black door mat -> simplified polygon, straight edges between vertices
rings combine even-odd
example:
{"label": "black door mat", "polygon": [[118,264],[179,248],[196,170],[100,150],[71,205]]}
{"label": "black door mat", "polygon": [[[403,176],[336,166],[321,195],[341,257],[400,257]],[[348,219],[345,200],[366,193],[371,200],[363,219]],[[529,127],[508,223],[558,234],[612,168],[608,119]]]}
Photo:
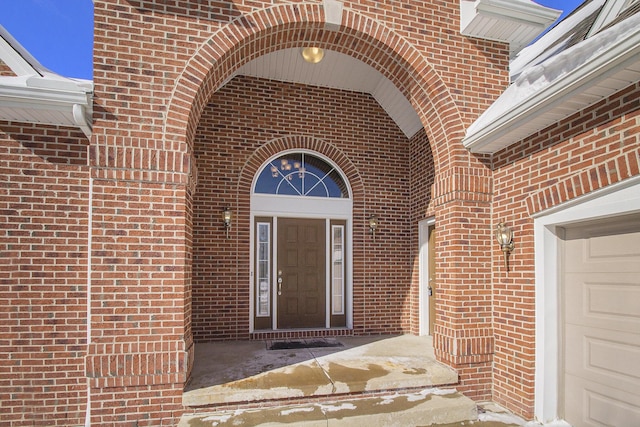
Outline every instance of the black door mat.
{"label": "black door mat", "polygon": [[267,341],[267,350],[281,350],[314,348],[341,347],[344,345],[337,340],[332,338],[311,338],[307,339],[299,339],[281,340]]}

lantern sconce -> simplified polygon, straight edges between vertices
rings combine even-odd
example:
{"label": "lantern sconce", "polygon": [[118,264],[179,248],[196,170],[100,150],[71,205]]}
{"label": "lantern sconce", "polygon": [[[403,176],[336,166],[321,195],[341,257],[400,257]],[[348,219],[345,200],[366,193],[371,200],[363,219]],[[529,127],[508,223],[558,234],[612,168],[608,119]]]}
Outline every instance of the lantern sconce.
{"label": "lantern sconce", "polygon": [[232,217],[232,211],[227,207],[223,210],[222,215],[223,222],[226,232],[226,237],[229,238],[229,231],[231,227]]}
{"label": "lantern sconce", "polygon": [[496,240],[497,240],[504,255],[505,267],[508,273],[509,270],[508,257],[514,248],[513,237],[513,231],[504,222],[500,222],[496,227],[495,234]]}
{"label": "lantern sconce", "polygon": [[375,239],[375,233],[378,227],[379,223],[378,216],[371,214],[368,219],[368,224],[370,232]]}

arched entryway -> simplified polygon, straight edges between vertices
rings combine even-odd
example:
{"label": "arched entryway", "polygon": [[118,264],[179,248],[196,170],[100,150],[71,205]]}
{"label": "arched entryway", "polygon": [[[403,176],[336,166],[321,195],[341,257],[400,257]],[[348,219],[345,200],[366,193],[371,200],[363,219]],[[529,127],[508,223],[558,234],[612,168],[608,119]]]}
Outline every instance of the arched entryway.
{"label": "arched entryway", "polygon": [[252,279],[251,302],[251,331],[310,328],[321,329],[352,327],[352,243],[353,205],[350,186],[343,172],[329,159],[318,153],[307,150],[289,150],[276,155],[262,165],[254,180],[251,197],[251,275]]}
{"label": "arched entryway", "polygon": [[[363,301],[375,293],[375,305],[366,306],[368,310],[382,305],[407,308],[402,314],[385,312],[378,316],[371,316],[372,311],[353,312],[354,322],[359,322],[361,333],[377,333],[381,330],[399,332],[410,331],[416,297],[407,293],[397,293],[398,286],[411,286],[411,256],[386,257],[382,241],[370,242],[364,220],[370,209],[367,203],[373,201],[376,209],[384,211],[383,228],[395,246],[417,244],[417,221],[428,215],[437,217],[455,212],[456,222],[461,210],[488,211],[487,174],[485,168],[477,158],[471,156],[459,143],[464,129],[462,115],[446,83],[419,50],[380,22],[345,8],[340,21],[328,23],[319,4],[298,3],[294,5],[280,5],[243,16],[244,30],[238,33],[235,25],[225,26],[213,35],[192,57],[177,84],[169,105],[164,130],[165,138],[176,141],[191,151],[205,109],[210,108],[211,99],[222,87],[238,78],[234,73],[243,65],[255,58],[283,49],[313,44],[357,58],[380,72],[395,85],[414,108],[424,126],[416,140],[404,142],[414,148],[404,150],[401,164],[418,165],[408,153],[429,152],[428,168],[416,171],[430,174],[432,180],[421,187],[428,189],[406,194],[429,194],[418,204],[406,196],[402,205],[383,197],[363,199],[354,205],[354,247],[360,241],[354,252],[354,267],[362,276],[360,295]],[[220,321],[240,332],[220,335],[222,339],[247,338],[251,329],[242,319],[250,319],[255,303],[251,298],[250,258],[237,255],[234,266],[217,270],[224,279],[247,285],[231,289],[224,298],[230,301],[248,301],[239,311],[229,305]],[[252,240],[251,210],[243,192],[251,186],[242,175],[233,195],[226,188],[220,197],[210,199],[220,205],[233,201],[239,220],[247,224],[246,228],[237,226],[232,230],[233,241],[217,243],[211,252],[212,266],[217,263],[216,254],[226,254],[235,245],[238,254],[251,252]],[[453,317],[436,329],[435,333],[443,338],[437,342],[440,357],[453,364],[466,365],[466,359],[452,353],[467,338]],[[443,241],[465,242],[469,228],[487,229],[485,216],[478,214],[471,227],[453,222],[440,235]],[[461,285],[472,294],[471,284],[465,283],[462,277],[447,276],[448,283],[443,283],[443,292]],[[374,263],[377,257],[396,264],[394,269],[377,265],[367,268],[365,262]],[[458,255],[448,250],[435,260],[440,264],[446,264]],[[383,191],[394,191],[393,185],[374,180],[368,184]],[[192,156],[189,166],[194,177],[199,175],[197,160]],[[491,330],[484,326],[474,341],[484,340]],[[482,346],[490,349],[482,358],[481,363],[490,364],[491,346]],[[477,317],[490,320],[489,311],[483,308]],[[379,170],[398,170],[394,164],[383,164]],[[479,261],[477,257],[468,263],[491,262],[488,254]],[[482,234],[483,241],[490,241],[489,234]],[[468,254],[468,249],[460,247],[460,253]],[[361,154],[369,149],[362,143]],[[223,286],[214,281],[211,286]],[[218,302],[217,295],[210,300]]]}
{"label": "arched entryway", "polygon": [[[164,130],[165,137],[184,142],[189,146],[193,145],[204,110],[210,106],[211,99],[224,85],[237,79],[234,73],[251,60],[275,51],[313,44],[358,59],[380,73],[394,85],[413,106],[421,121],[429,124],[413,142],[404,141],[400,158],[395,160],[398,164],[419,165],[410,155],[409,144],[416,154],[428,153],[429,159],[423,164],[429,168],[445,167],[454,163],[457,149],[464,158],[466,153],[461,146],[449,142],[462,136],[461,118],[450,93],[434,69],[417,49],[381,23],[348,8],[342,9],[339,26],[334,15],[330,26],[320,4],[299,3],[295,5],[280,5],[244,16],[245,21],[260,25],[249,25],[250,33],[234,34],[235,27],[231,25],[222,28],[192,57],[176,87],[168,112]],[[374,192],[369,192],[369,207],[365,198],[354,198],[353,227],[361,227],[354,237],[353,244],[360,240],[360,244],[353,254],[356,263],[385,256],[382,241],[369,245],[365,218],[375,211],[381,211],[381,219],[394,244],[409,248],[412,230],[409,188],[402,197],[383,195],[377,198]],[[250,253],[252,226],[240,227],[241,221],[250,222],[250,212],[246,208],[243,192],[251,186],[243,174],[233,196],[226,190],[216,202],[220,204],[217,209],[232,205],[238,218],[231,232],[233,242],[216,242],[207,257],[215,261],[216,254],[234,252],[233,244],[247,245],[246,254]],[[383,329],[401,332],[410,329],[411,316],[408,312],[414,298],[404,294],[377,298],[376,304],[405,308],[405,313],[372,317],[365,312],[355,313],[363,332],[376,333]],[[402,288],[410,285],[409,255],[398,255],[396,264],[405,265],[400,274],[391,269],[357,267],[362,275],[362,299],[384,285],[393,289],[378,291],[387,294],[393,294],[398,282]],[[250,283],[252,279],[244,277],[244,271],[248,271],[251,259],[248,255],[245,261],[237,257],[237,267],[224,272],[223,279],[240,283]],[[225,322],[237,331],[252,329],[242,325],[242,318],[250,319],[251,315],[229,307],[223,310]],[[372,161],[362,160],[363,164],[375,164],[379,171],[398,170],[395,165],[385,163],[398,154],[390,151],[385,153],[375,153]],[[242,300],[246,297],[248,302],[246,310],[255,309],[255,301],[249,301],[251,288],[228,291],[228,299]],[[228,338],[245,338],[243,334],[211,333],[211,327],[206,325],[207,339]],[[198,176],[198,188],[202,188],[201,166],[194,155],[190,164],[193,177]],[[395,185],[376,178],[370,183],[383,191],[396,191]],[[208,282],[224,290],[231,288],[212,277]],[[329,130],[339,129],[341,118],[337,116]],[[360,146],[360,153],[369,153],[365,140]],[[405,169],[405,176],[395,181],[407,184],[408,178]],[[207,295],[205,299],[218,303],[219,299]],[[199,313],[195,309],[192,319],[197,320]],[[227,44],[223,40],[236,40],[236,44]],[[420,208],[424,214],[428,200]],[[343,169],[346,174],[358,172]],[[370,124],[363,124],[365,128],[373,129]],[[244,248],[240,247],[237,253],[244,253]],[[432,178],[435,173],[427,172]]]}

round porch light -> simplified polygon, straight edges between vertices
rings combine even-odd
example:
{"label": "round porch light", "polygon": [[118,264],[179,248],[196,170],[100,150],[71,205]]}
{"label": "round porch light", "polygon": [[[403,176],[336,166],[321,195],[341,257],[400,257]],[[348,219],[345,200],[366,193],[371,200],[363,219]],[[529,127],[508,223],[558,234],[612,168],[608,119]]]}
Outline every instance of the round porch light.
{"label": "round porch light", "polygon": [[301,54],[305,61],[312,64],[317,64],[322,60],[324,56],[324,52],[322,48],[316,47],[306,47],[301,50]]}

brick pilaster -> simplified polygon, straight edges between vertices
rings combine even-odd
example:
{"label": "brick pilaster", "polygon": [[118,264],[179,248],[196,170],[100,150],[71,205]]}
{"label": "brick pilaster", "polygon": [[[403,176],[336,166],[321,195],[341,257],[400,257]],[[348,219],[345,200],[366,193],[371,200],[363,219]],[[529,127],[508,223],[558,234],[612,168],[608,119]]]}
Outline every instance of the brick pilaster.
{"label": "brick pilaster", "polygon": [[457,369],[460,376],[461,388],[471,396],[480,399],[490,398],[491,363],[494,351],[494,340],[492,327],[491,268],[491,238],[490,209],[492,181],[488,170],[456,167],[445,171],[436,177],[433,190],[437,229],[436,254],[436,278],[438,285],[436,304],[436,322],[434,330],[434,346],[438,359]]}

